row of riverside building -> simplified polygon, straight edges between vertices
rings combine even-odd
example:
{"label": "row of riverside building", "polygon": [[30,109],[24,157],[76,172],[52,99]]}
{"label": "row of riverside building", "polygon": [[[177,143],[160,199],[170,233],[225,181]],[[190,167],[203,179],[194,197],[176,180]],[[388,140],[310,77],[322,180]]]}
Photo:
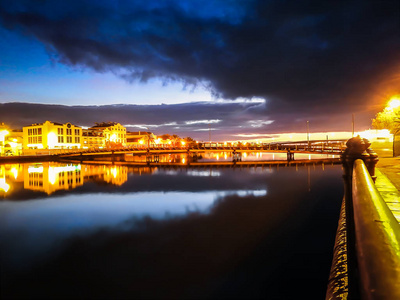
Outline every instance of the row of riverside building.
{"label": "row of riverside building", "polygon": [[34,154],[41,150],[50,150],[55,151],[63,149],[90,149],[113,148],[146,146],[151,143],[162,144],[171,144],[172,140],[163,140],[152,133],[147,131],[131,132],[127,131],[125,127],[116,122],[110,122],[96,123],[95,127],[85,128],[68,123],[63,124],[49,121],[43,123],[33,124],[17,130],[11,130],[5,123],[0,123],[0,155],[25,155]]}

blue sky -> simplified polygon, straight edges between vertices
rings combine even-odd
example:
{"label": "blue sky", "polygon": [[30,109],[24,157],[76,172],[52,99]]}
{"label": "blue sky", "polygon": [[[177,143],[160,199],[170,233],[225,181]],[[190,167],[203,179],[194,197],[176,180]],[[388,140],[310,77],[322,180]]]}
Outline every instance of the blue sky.
{"label": "blue sky", "polygon": [[124,81],[111,72],[97,72],[88,69],[70,66],[60,63],[46,51],[45,46],[33,38],[0,28],[0,80],[0,101],[4,103],[9,102],[23,102],[53,104],[82,105],[127,104],[166,104],[205,101],[213,100],[211,93],[202,86],[187,86],[179,82],[166,82],[160,79],[153,79],[146,83]]}

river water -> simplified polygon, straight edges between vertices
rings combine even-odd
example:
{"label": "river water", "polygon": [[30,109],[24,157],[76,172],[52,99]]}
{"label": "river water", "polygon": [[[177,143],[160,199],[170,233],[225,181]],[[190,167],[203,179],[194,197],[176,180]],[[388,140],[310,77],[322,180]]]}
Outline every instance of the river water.
{"label": "river water", "polygon": [[[121,165],[49,163],[0,165],[0,232],[1,298],[92,298],[115,299],[127,298],[144,299],[217,299],[221,298],[288,299],[324,299],[332,256],[332,252],[343,191],[340,165],[325,164],[280,166],[275,165],[254,167],[156,167]],[[176,162],[185,158],[178,156],[171,159]]]}

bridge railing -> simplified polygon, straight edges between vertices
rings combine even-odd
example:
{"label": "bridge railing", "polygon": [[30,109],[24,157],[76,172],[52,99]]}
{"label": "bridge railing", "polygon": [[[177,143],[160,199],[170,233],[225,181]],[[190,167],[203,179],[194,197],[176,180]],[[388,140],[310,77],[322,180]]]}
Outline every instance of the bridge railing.
{"label": "bridge railing", "polygon": [[363,161],[359,159],[354,162],[352,185],[352,193],[356,250],[356,254],[359,272],[359,277],[361,293],[362,297],[366,299],[400,299],[400,226],[392,213],[380,195]]}
{"label": "bridge railing", "polygon": [[349,140],[347,144],[348,147],[342,157],[344,172],[345,193],[335,242],[334,255],[327,292],[326,299],[400,299],[400,226],[373,183],[375,179],[374,167],[378,160],[376,155],[369,147],[370,143],[358,137]]}

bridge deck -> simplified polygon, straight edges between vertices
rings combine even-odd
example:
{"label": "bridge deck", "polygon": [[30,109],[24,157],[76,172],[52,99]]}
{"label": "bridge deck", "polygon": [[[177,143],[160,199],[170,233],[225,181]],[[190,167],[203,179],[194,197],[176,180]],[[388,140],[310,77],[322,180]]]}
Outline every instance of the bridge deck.
{"label": "bridge deck", "polygon": [[323,159],[300,160],[290,161],[283,160],[269,161],[240,161],[232,162],[234,161],[200,162],[179,163],[159,162],[146,162],[124,161],[109,161],[78,160],[64,159],[58,160],[71,163],[94,164],[110,164],[115,165],[138,166],[161,167],[238,167],[247,166],[251,167],[275,165],[297,165],[330,164],[340,164],[340,158],[325,158]]}
{"label": "bridge deck", "polygon": [[229,148],[218,147],[214,148],[210,148],[206,149],[202,148],[181,149],[175,148],[168,149],[162,148],[138,149],[131,149],[99,151],[76,151],[68,153],[61,153],[57,155],[61,157],[86,156],[113,155],[128,154],[168,154],[191,153],[221,152],[252,153],[250,152],[269,153],[286,153],[290,150],[291,153],[314,154],[325,154],[338,155],[342,153],[341,149],[337,148],[325,150],[321,148],[317,148],[312,150],[279,149],[248,148]]}

